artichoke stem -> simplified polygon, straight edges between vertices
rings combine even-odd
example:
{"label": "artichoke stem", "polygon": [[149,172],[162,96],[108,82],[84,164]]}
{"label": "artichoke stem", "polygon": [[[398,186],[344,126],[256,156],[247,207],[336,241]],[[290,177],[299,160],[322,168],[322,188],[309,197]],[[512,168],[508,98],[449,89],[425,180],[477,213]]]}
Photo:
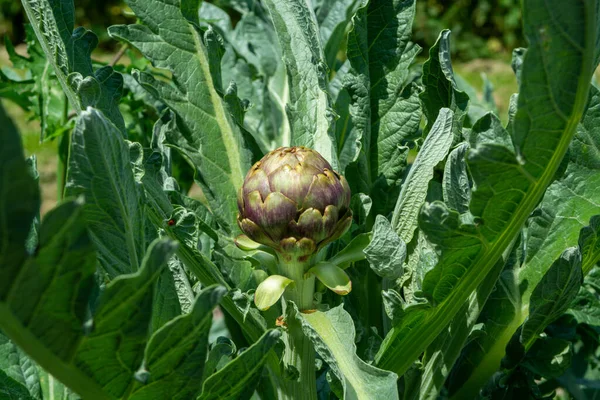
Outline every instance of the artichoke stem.
{"label": "artichoke stem", "polygon": [[315,284],[315,279],[314,275],[309,275],[311,276],[305,279],[305,272],[311,264],[309,263],[293,262],[279,262],[279,270],[280,274],[294,281],[294,285],[287,288],[284,294],[284,300],[293,301],[300,311],[314,309],[314,301],[313,303]]}
{"label": "artichoke stem", "polygon": [[[287,326],[286,347],[283,358],[286,366],[293,367],[299,375],[297,379],[290,379],[285,386],[283,398],[287,400],[317,400],[315,369],[315,350],[311,341],[303,332],[300,322],[292,315],[288,314],[290,318],[286,319]],[[280,263],[279,267],[281,274],[295,281],[294,287],[288,287],[284,294],[284,299],[295,303],[299,310],[309,310],[314,308],[314,301],[315,278],[313,274],[308,278],[304,279],[304,271],[310,265],[307,263],[290,262],[292,263]]]}

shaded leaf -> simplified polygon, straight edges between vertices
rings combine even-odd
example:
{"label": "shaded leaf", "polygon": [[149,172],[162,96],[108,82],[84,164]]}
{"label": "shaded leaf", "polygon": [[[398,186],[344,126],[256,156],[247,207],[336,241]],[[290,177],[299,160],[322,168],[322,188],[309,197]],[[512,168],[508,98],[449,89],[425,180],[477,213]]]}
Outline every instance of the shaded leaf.
{"label": "shaded leaf", "polygon": [[469,177],[467,172],[466,155],[469,146],[465,143],[461,143],[454,149],[450,153],[446,162],[443,179],[443,190],[444,202],[452,209],[456,210],[460,213],[464,213],[468,211],[468,206],[471,196],[471,190],[469,182]]}
{"label": "shaded leaf", "polygon": [[455,116],[455,121],[453,127],[455,138],[458,138],[461,133],[462,122],[466,114],[469,98],[465,93],[458,89],[455,81],[450,58],[450,30],[443,30],[440,34],[437,41],[429,50],[429,58],[423,65],[423,75],[422,82],[425,89],[420,95],[427,121],[426,134],[432,129],[439,113],[442,108],[448,108],[454,112]]}
{"label": "shaded leaf", "polygon": [[158,397],[178,399],[188,399],[198,395],[201,389],[203,372],[207,353],[208,337],[212,321],[213,309],[227,292],[222,286],[212,286],[202,290],[198,296],[190,313],[172,320],[165,325],[152,336],[145,351],[144,366],[149,374],[149,380],[142,386],[132,392],[131,399],[154,399]]}
{"label": "shaded leaf", "polygon": [[209,377],[203,384],[202,393],[199,399],[205,400],[212,399],[234,399],[250,385],[256,384],[264,365],[267,360],[267,356],[279,340],[282,334],[277,330],[269,330],[255,343],[230,362],[217,372]]}
{"label": "shaded leaf", "polygon": [[33,176],[29,172],[23,152],[20,136],[12,122],[5,113],[4,108],[0,104],[0,124],[3,128],[0,137],[0,267],[0,300],[4,299],[10,284],[16,276],[27,255],[25,247],[25,242],[30,232],[34,217],[38,214],[40,203],[39,187]]}

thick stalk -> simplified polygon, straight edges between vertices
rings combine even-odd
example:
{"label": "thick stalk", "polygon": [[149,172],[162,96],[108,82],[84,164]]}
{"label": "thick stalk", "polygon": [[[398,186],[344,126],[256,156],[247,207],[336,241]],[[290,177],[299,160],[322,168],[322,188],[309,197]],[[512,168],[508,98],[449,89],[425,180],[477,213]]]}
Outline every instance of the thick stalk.
{"label": "thick stalk", "polygon": [[[309,338],[303,332],[300,323],[294,318],[287,318],[287,324],[286,347],[283,358],[285,365],[295,368],[299,374],[298,379],[286,381],[283,398],[287,400],[317,400],[315,370],[315,350]],[[305,280],[304,273],[308,264],[293,262],[288,263],[280,262],[279,268],[281,274],[295,281],[294,287],[289,287],[284,294],[284,299],[295,303],[300,311],[314,309],[313,299],[315,284],[315,279],[313,275]]]}
{"label": "thick stalk", "polygon": [[[64,194],[64,190],[66,182],[71,138],[71,134],[70,130],[66,130],[60,135],[58,143],[58,151],[57,180],[57,202],[62,201]],[[63,119],[62,123],[66,125],[68,121],[69,102],[67,97],[65,94],[63,113]]]}

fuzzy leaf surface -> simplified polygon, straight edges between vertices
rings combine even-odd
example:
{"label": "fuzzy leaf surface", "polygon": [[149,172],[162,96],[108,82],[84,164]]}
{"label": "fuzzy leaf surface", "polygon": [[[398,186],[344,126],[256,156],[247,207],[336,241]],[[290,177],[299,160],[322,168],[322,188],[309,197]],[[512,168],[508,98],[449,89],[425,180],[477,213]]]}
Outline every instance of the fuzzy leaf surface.
{"label": "fuzzy leaf surface", "polygon": [[245,175],[251,164],[251,154],[246,149],[242,133],[230,115],[213,76],[217,54],[208,50],[208,41],[213,39],[203,37],[202,33],[185,18],[177,3],[164,0],[129,0],[128,4],[143,24],[111,26],[109,30],[110,35],[130,43],[144,54],[157,67],[171,71],[173,75],[172,84],[155,79],[148,82],[177,116],[177,130],[170,131],[166,143],[180,151],[196,170],[196,180],[201,186],[215,216],[227,232],[237,232],[236,216],[237,212],[237,191],[242,185]]}
{"label": "fuzzy leaf surface", "polygon": [[[514,149],[501,144],[481,143],[470,151],[468,159],[469,167],[477,190],[473,192],[469,208],[479,224],[462,224],[457,215],[438,202],[424,207],[420,224],[430,240],[441,249],[441,257],[435,268],[428,272],[423,281],[423,293],[432,307],[415,309],[407,314],[387,335],[376,358],[377,366],[402,374],[453,318],[474,290],[483,280],[516,236],[552,181],[569,146],[585,108],[594,64],[596,21],[596,5],[592,0],[568,6],[558,1],[548,5],[547,1],[529,0],[524,2],[524,27],[530,46],[523,64],[522,82],[513,129]],[[559,17],[565,26],[557,27],[550,22]],[[571,74],[562,73],[565,69],[578,72]],[[565,94],[558,98],[554,95],[557,91]]]}
{"label": "fuzzy leaf surface", "polygon": [[144,199],[142,189],[135,179],[130,164],[130,154],[129,147],[116,127],[98,110],[90,108],[79,115],[75,130],[72,135],[71,152],[65,192],[67,196],[85,196],[84,213],[93,241],[97,249],[101,265],[111,279],[121,274],[138,271],[145,249],[144,226]]}

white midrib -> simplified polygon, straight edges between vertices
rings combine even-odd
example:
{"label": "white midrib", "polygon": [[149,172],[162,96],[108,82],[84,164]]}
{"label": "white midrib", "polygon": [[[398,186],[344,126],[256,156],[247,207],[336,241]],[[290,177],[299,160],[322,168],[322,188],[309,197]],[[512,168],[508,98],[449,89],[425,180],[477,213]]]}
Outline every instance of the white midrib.
{"label": "white midrib", "polygon": [[241,156],[235,136],[224,109],[221,98],[215,89],[205,52],[204,46],[198,34],[192,25],[188,24],[188,28],[193,36],[196,49],[196,54],[199,60],[201,68],[205,78],[210,95],[212,104],[215,111],[215,118],[218,125],[219,126],[230,168],[230,177],[235,189],[243,185],[244,175],[240,162]]}
{"label": "white midrib", "polygon": [[52,375],[48,374],[49,390],[49,400],[54,400],[54,379]]}

